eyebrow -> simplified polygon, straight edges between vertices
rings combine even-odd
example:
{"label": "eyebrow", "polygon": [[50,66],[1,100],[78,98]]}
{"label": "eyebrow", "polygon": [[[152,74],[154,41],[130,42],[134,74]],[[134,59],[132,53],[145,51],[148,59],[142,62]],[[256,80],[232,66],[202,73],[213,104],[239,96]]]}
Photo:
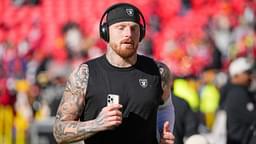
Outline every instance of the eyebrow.
{"label": "eyebrow", "polygon": [[[124,27],[128,25],[126,24],[119,24],[114,27],[120,27],[120,26]],[[139,27],[139,25],[137,24],[132,24],[129,26],[134,27]]]}

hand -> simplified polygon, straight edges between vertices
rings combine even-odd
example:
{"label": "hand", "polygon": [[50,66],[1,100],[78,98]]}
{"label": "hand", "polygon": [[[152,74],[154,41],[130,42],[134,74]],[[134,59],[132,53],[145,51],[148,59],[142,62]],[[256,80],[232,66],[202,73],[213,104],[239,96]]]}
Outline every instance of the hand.
{"label": "hand", "polygon": [[112,104],[114,105],[107,106],[103,108],[95,120],[95,125],[100,131],[112,129],[113,128],[120,125],[122,122],[122,114],[120,110],[122,107],[122,105],[118,104]]}
{"label": "hand", "polygon": [[174,144],[174,140],[175,138],[173,134],[171,132],[169,126],[170,128],[170,125],[168,121],[165,121],[163,128],[163,132],[161,136],[160,143],[161,144]]}

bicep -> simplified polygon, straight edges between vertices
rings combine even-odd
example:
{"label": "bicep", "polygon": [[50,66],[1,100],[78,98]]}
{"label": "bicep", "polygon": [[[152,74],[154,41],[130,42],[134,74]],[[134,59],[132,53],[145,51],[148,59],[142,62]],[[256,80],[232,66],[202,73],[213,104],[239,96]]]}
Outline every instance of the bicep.
{"label": "bicep", "polygon": [[56,118],[63,121],[72,120],[78,120],[83,110],[85,103],[85,95],[87,87],[88,80],[89,74],[88,65],[84,64],[82,64],[72,72],[67,82],[63,95],[62,99],[57,112]]}
{"label": "bicep", "polygon": [[161,78],[161,84],[163,91],[162,100],[164,101],[168,100],[169,97],[171,92],[171,85],[172,79],[170,71],[168,67],[164,63],[158,62],[157,61],[157,66],[158,66]]}

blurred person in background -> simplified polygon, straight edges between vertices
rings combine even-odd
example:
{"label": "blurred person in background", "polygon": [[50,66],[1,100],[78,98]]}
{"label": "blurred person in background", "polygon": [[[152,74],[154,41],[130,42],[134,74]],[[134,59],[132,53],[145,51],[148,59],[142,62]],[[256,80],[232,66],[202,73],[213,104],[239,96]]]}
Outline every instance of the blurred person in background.
{"label": "blurred person in background", "polygon": [[82,50],[82,44],[81,46],[83,39],[83,34],[78,24],[74,22],[68,22],[63,26],[62,31],[64,38],[64,44],[66,49],[68,53],[68,58],[72,60],[72,59],[77,57],[79,58],[84,55],[84,52],[80,50]]}
{"label": "blurred person in background", "polygon": [[174,95],[183,99],[187,102],[192,110],[192,111],[197,112],[199,112],[199,108],[200,102],[199,95],[197,89],[198,91],[198,83],[195,76],[191,75],[183,78],[176,78],[173,83],[173,93]]}
{"label": "blurred person in background", "polygon": [[78,23],[70,21],[70,22],[65,23],[61,30],[62,31],[62,35],[61,39],[63,39],[63,45],[60,44],[61,47],[59,47],[64,49],[61,49],[66,51],[63,53],[67,53],[67,58],[71,63],[72,67],[76,67],[77,66],[84,61],[98,57],[102,55],[105,50],[105,48],[101,48],[97,45],[100,45],[100,43],[97,39],[87,35],[85,33],[82,29],[80,25]]}
{"label": "blurred person in background", "polygon": [[47,75],[48,83],[46,87],[42,90],[41,95],[42,101],[45,101],[49,107],[50,111],[49,116],[55,116],[57,111],[58,105],[60,102],[62,95],[64,91],[66,80],[67,82],[66,77],[71,73],[70,68],[71,70],[71,66],[66,62],[59,62],[55,60],[51,60],[47,65],[46,70],[47,68]]}
{"label": "blurred person in background", "polygon": [[215,115],[219,107],[220,95],[219,89],[218,88],[215,83],[215,81],[218,70],[213,67],[209,67],[204,69],[201,75],[201,86],[199,94],[200,94],[200,112],[202,113],[203,117],[203,122],[205,125],[208,131],[211,131],[211,129],[214,123]]}
{"label": "blurred person in background", "polygon": [[230,144],[242,144],[242,143],[247,136],[246,135],[247,131],[252,124],[256,119],[256,105],[253,93],[249,91],[250,83],[251,85],[252,75],[253,61],[244,57],[240,57],[231,62],[229,69],[231,87],[228,89],[225,105],[225,110],[227,114],[227,143]]}
{"label": "blurred person in background", "polygon": [[[73,71],[69,78],[60,104],[58,109],[54,126],[54,135],[58,143],[66,143],[84,140],[86,144],[107,143],[136,143],[154,144],[158,143],[156,131],[157,115],[158,106],[162,104],[169,99],[170,93],[170,88],[169,70],[165,64],[157,64],[153,59],[137,54],[137,50],[139,43],[145,36],[145,21],[143,15],[135,6],[125,3],[120,3],[112,6],[105,11],[100,22],[100,35],[108,44],[108,48],[106,54],[102,56],[82,64]],[[170,123],[166,121],[163,125],[160,141],[161,144],[174,144],[174,138],[170,130]],[[108,94],[115,94],[120,96],[120,103],[106,106]],[[106,23],[102,21],[106,15]],[[143,25],[140,21],[142,17]]]}
{"label": "blurred person in background", "polygon": [[220,105],[221,94],[219,89],[225,82],[225,75],[222,74],[218,68],[214,66],[210,66],[205,68],[201,75],[201,79],[200,98],[200,112],[202,117],[201,118],[200,128],[204,130],[203,134],[209,141],[211,143],[226,144],[226,113],[219,107]]}
{"label": "blurred person in background", "polygon": [[[198,129],[199,123],[198,115],[195,112],[194,113],[186,100],[177,96],[173,93],[171,93],[171,101],[173,104],[173,108],[170,106],[169,105],[169,109],[174,109],[164,113],[165,114],[169,114],[169,117],[171,117],[171,111],[175,110],[175,117],[172,117],[175,119],[169,122],[175,121],[173,131],[173,133],[175,137],[175,144],[183,144],[185,139],[193,135],[198,133]],[[171,86],[172,90],[173,88],[173,83],[174,77],[173,73],[170,72]],[[167,111],[166,109],[161,110],[163,106],[161,105],[159,108],[158,113],[162,111]]]}
{"label": "blurred person in background", "polygon": [[198,134],[199,121],[198,117],[196,113],[192,111],[188,104],[185,100],[174,95],[172,98],[175,110],[175,121],[174,128],[175,144],[183,144],[185,139],[195,134]]}

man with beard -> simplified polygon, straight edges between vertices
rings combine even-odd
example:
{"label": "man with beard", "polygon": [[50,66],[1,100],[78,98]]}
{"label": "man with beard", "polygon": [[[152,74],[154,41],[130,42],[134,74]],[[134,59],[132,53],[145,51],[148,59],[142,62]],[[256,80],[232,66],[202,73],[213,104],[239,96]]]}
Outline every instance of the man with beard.
{"label": "man with beard", "polygon": [[[125,3],[121,3],[112,6],[106,10],[101,19],[100,26],[100,35],[108,44],[108,48],[106,54],[102,56],[82,64],[76,69],[72,73],[67,83],[65,91],[56,116],[56,120],[54,126],[54,135],[58,143],[65,143],[83,140],[87,144],[158,144],[156,128],[157,120],[157,114],[158,106],[163,104],[168,105],[170,93],[170,80],[169,69],[162,63],[156,63],[153,59],[137,54],[138,43],[144,38],[145,32],[145,21],[142,14],[135,6]],[[174,138],[170,130],[170,123],[166,120],[161,130],[160,139],[160,144],[174,144]],[[106,22],[102,22],[106,14]],[[114,102],[114,104],[107,105],[108,102]],[[139,23],[142,17],[143,24]]]}

